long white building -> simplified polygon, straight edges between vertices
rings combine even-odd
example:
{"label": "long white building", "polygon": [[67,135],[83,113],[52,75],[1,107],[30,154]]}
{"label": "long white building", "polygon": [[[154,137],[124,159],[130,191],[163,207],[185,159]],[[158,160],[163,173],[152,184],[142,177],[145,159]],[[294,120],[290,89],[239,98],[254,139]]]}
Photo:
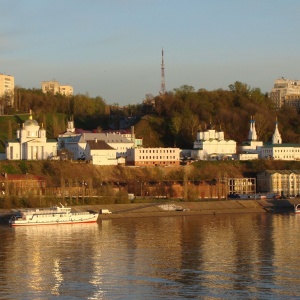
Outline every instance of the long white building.
{"label": "long white building", "polygon": [[288,143],[282,143],[282,140],[281,135],[278,128],[278,122],[276,119],[274,133],[272,137],[272,142],[270,143],[265,143],[260,149],[259,154],[260,158],[264,159],[283,160],[300,160],[300,144]]}
{"label": "long white building", "polygon": [[140,148],[132,148],[127,150],[126,164],[133,166],[161,166],[180,165],[180,148],[144,148]]}
{"label": "long white building", "polygon": [[238,154],[238,160],[262,159],[283,160],[300,160],[300,144],[286,143],[282,143],[282,138],[278,126],[278,122],[276,118],[274,134],[273,133],[271,142],[262,143],[262,141],[258,141],[255,128],[255,120],[251,117],[250,125],[250,129],[247,141],[243,142],[241,149],[241,153]]}

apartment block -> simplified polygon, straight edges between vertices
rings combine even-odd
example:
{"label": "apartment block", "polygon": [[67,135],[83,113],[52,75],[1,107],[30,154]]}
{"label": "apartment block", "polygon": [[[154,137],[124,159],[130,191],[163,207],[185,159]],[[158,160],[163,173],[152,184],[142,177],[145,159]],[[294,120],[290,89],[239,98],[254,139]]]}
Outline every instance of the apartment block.
{"label": "apartment block", "polygon": [[59,85],[61,84],[57,81],[43,81],[42,84],[42,92],[45,93],[59,94],[67,96],[69,96],[73,95],[73,87],[69,85]]}
{"label": "apartment block", "polygon": [[282,78],[275,80],[273,89],[272,89],[270,93],[270,97],[274,104],[276,108],[279,108],[286,104],[287,105],[292,106],[298,108],[300,105],[299,106],[300,98],[300,80],[293,80],[287,79],[282,77]]}
{"label": "apartment block", "polygon": [[276,193],[280,195],[289,196],[293,196],[300,195],[300,170],[266,170],[257,174],[257,188],[258,192]]}
{"label": "apartment block", "polygon": [[1,74],[0,72],[0,114],[3,114],[5,105],[6,106],[13,106],[14,102],[14,77],[9,75]]}

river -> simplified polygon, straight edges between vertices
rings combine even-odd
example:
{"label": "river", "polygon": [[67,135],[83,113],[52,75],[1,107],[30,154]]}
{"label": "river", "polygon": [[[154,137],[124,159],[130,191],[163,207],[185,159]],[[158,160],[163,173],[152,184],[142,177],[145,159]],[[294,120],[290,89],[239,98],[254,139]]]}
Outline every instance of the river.
{"label": "river", "polygon": [[101,220],[94,224],[59,225],[13,228],[4,225],[0,225],[0,299],[300,299],[300,261],[298,253],[300,248],[300,215],[290,214],[235,214],[233,215],[212,215]]}

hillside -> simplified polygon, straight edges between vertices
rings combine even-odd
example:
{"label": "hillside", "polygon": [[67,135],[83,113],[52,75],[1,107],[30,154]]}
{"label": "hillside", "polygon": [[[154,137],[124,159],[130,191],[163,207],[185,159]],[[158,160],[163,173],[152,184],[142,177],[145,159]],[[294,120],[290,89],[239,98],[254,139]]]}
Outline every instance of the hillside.
{"label": "hillside", "polygon": [[216,162],[204,161],[200,161],[188,166],[168,167],[134,167],[112,166],[95,166],[90,164],[65,161],[0,161],[0,173],[23,174],[27,173],[31,174],[44,176],[47,180],[47,185],[51,187],[60,186],[62,179],[76,181],[80,182],[85,181],[91,181],[95,186],[104,182],[141,182],[183,180],[186,173],[188,179],[193,181],[212,180],[222,177],[244,177],[242,176],[254,177],[256,173],[269,169],[276,169],[280,170],[289,169],[300,169],[300,162],[292,161],[288,162],[265,160],[259,160],[255,161],[247,161],[243,162],[237,161],[222,161]]}
{"label": "hillside", "polygon": [[195,90],[192,86],[184,85],[166,93],[149,99],[141,104],[121,106],[117,104],[109,105],[100,97],[92,98],[87,95],[80,94],[70,97],[59,95],[44,94],[38,89],[31,89],[15,88],[15,107],[9,109],[10,116],[0,116],[0,151],[4,151],[3,144],[6,138],[10,138],[14,136],[16,130],[20,123],[28,118],[28,114],[20,114],[20,112],[27,112],[31,109],[35,119],[47,129],[47,137],[57,137],[58,133],[65,130],[66,119],[73,116],[76,126],[87,130],[127,129],[133,124],[127,120],[141,120],[135,124],[135,132],[138,137],[143,138],[145,147],[175,146],[184,149],[191,149],[198,130],[203,130],[209,126],[214,125],[216,129],[224,131],[226,139],[233,139],[240,145],[248,136],[250,118],[254,117],[258,139],[265,142],[270,141],[273,133],[276,117],[279,123],[279,129],[284,143],[300,143],[300,120],[298,111],[294,107],[285,106],[275,111],[273,104],[267,94],[263,94],[259,88],[251,87],[244,83],[238,81],[228,86],[228,90],[220,89],[209,91],[205,89]]}

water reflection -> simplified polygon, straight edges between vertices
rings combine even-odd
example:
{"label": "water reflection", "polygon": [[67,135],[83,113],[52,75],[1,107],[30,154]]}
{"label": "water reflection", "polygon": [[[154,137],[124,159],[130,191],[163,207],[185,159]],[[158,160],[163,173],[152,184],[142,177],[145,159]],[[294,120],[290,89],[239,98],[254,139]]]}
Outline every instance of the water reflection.
{"label": "water reflection", "polygon": [[18,297],[23,299],[61,297],[78,297],[84,299],[120,298],[124,299],[141,298],[175,298],[200,297],[204,299],[236,298],[281,299],[300,296],[298,289],[300,275],[297,251],[299,244],[297,233],[299,232],[300,216],[289,215],[250,214],[248,215],[236,215],[160,218],[105,220],[98,224],[84,224],[14,228],[0,227],[0,239],[5,242],[0,244],[0,267],[2,271],[0,277],[0,297]]}

